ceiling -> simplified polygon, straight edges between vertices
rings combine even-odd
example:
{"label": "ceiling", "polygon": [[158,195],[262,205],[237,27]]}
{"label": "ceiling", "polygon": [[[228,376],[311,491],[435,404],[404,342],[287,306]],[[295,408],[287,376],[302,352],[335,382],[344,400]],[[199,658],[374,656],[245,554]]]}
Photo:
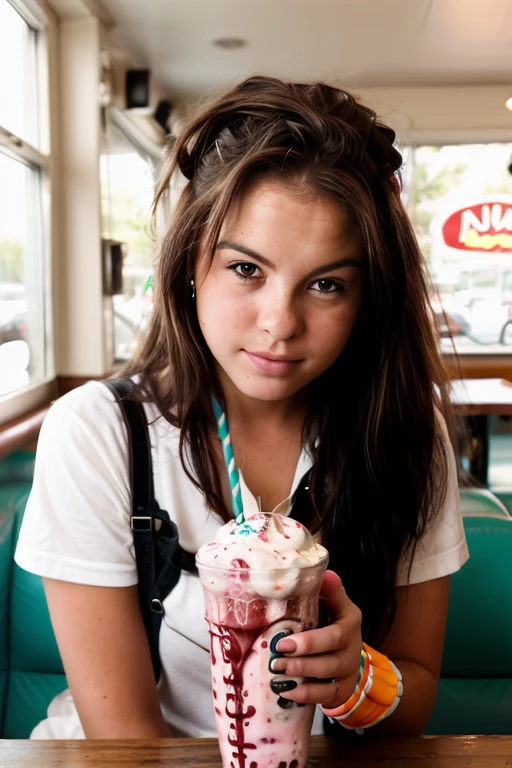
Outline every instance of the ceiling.
{"label": "ceiling", "polygon": [[[131,54],[136,66],[150,68],[155,78],[175,101],[193,101],[210,91],[225,88],[243,77],[255,72],[305,80],[315,79],[341,83],[353,88],[376,86],[409,85],[503,84],[512,82],[512,0],[350,0],[163,0],[101,0],[114,22],[114,39]],[[248,46],[237,50],[223,50],[212,45],[213,41],[227,36],[246,39]]]}

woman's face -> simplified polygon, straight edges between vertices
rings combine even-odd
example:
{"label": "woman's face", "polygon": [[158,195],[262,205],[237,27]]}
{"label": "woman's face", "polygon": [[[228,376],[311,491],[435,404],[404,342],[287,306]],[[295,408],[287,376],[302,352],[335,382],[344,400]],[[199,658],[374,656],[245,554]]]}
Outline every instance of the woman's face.
{"label": "woman's face", "polygon": [[198,320],[206,342],[216,362],[219,376],[225,392],[236,390],[244,396],[261,401],[289,400],[332,365],[342,350],[358,317],[363,299],[363,250],[361,237],[346,215],[332,202],[319,197],[299,195],[292,187],[264,180],[250,188],[226,215],[212,263],[205,253],[200,256],[195,273],[196,297]]}

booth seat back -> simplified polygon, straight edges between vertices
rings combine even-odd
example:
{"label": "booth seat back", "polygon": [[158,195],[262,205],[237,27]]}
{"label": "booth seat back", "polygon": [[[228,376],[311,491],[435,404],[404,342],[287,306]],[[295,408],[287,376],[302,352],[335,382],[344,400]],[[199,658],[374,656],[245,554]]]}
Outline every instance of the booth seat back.
{"label": "booth seat back", "polygon": [[[14,563],[14,550],[30,487],[31,478],[12,482],[13,477],[10,473],[7,482],[5,476],[0,492],[0,738],[27,738],[35,725],[44,718],[50,700],[67,685],[50,621],[41,578],[25,572]],[[5,471],[4,462],[0,462],[0,475]],[[18,458],[18,469],[25,458]]]}
{"label": "booth seat back", "polygon": [[35,457],[35,452],[24,450],[17,450],[0,461],[0,488],[6,488],[17,484],[24,487],[30,487],[33,477]]}
{"label": "booth seat back", "polygon": [[448,616],[440,685],[433,715],[427,730],[431,734],[512,734],[512,517],[473,516],[463,518],[471,558],[460,571],[452,576]]}
{"label": "booth seat back", "polygon": [[16,519],[15,514],[15,506],[20,496],[27,492],[30,487],[33,471],[34,453],[25,451],[17,451],[0,462],[0,735],[7,696],[9,673],[9,625],[10,603],[10,581],[12,566],[13,539]]}
{"label": "booth seat back", "polygon": [[2,724],[6,703],[8,687],[10,662],[9,657],[10,640],[9,631],[10,603],[10,580],[12,568],[12,557],[15,522],[14,506],[17,500],[23,492],[19,485],[15,486],[7,486],[3,483],[0,487],[0,736],[2,732]]}
{"label": "booth seat back", "polygon": [[464,517],[472,516],[477,517],[486,516],[511,517],[511,513],[507,507],[499,497],[488,489],[478,488],[461,488],[459,492],[460,496],[461,512]]}

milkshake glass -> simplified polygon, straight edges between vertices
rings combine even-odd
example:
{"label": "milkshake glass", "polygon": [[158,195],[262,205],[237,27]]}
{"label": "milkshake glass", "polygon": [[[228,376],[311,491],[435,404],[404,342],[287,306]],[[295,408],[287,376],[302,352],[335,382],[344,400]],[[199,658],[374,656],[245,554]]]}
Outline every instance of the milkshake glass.
{"label": "milkshake glass", "polygon": [[275,646],[283,636],[317,627],[318,618],[318,596],[328,558],[327,550],[315,542],[307,529],[295,520],[276,514],[255,514],[239,526],[232,521],[221,528],[212,542],[203,546],[197,554],[196,561],[204,591],[206,619],[209,625],[214,705],[219,744],[224,768],[305,768],[315,705],[298,705],[278,693],[290,678],[272,670],[272,663],[279,655]]}

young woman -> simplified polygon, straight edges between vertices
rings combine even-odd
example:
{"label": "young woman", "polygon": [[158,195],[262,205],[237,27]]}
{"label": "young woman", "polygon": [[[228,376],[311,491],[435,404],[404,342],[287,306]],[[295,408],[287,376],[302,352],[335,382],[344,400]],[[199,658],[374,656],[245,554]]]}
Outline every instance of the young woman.
{"label": "young woman", "polygon": [[[145,407],[151,440],[156,498],[177,525],[182,548],[194,553],[233,515],[228,481],[212,407],[213,395],[226,411],[246,508],[287,513],[300,480],[308,473],[309,523],[331,554],[321,595],[329,616],[326,625],[282,642],[286,674],[308,680],[282,696],[335,709],[350,698],[358,679],[363,640],[392,660],[403,678],[402,702],[372,733],[419,734],[430,719],[440,670],[450,575],[465,563],[467,551],[459,508],[455,464],[446,429],[446,379],[429,310],[423,260],[400,197],[398,176],[402,158],[393,145],[394,133],[348,93],[326,85],[299,85],[253,76],[205,109],[178,139],[156,200],[162,205],[177,168],[188,180],[161,245],[155,276],[155,304],[150,329],[129,370]],[[165,601],[160,641],[162,672],[157,688],[137,596],[137,576],[130,523],[130,484],[126,430],[112,395],[102,383],[92,382],[61,398],[51,409],[40,435],[34,482],[17,548],[17,563],[43,576],[50,612],[70,688],[51,703],[47,719],[34,729],[34,738],[215,735],[206,625],[198,576],[185,572]],[[313,730],[322,731],[320,709]]]}

